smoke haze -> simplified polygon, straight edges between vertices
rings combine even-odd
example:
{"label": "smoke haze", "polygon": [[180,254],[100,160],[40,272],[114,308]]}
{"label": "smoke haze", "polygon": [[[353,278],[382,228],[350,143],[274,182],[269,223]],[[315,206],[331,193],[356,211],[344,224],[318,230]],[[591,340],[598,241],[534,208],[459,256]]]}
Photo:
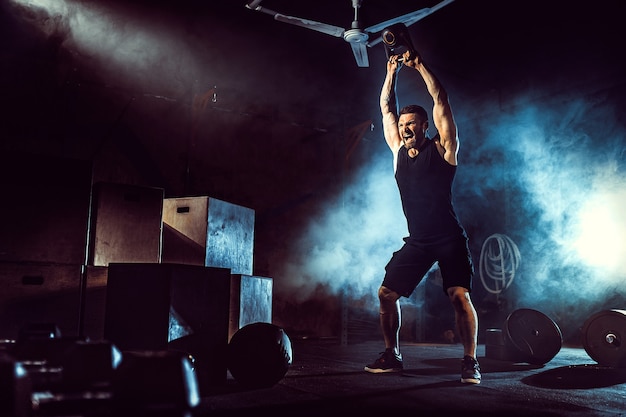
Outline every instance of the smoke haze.
{"label": "smoke haze", "polygon": [[[626,276],[626,210],[625,143],[624,128],[617,114],[616,102],[611,100],[606,90],[587,97],[574,98],[557,96],[542,102],[521,98],[505,110],[485,112],[490,116],[464,121],[460,133],[462,141],[459,169],[454,187],[457,210],[474,243],[475,264],[481,254],[476,250],[491,233],[501,233],[510,237],[520,249],[521,262],[512,289],[515,306],[540,310],[565,326],[575,326],[599,308],[622,308],[626,292],[622,284]],[[394,250],[399,248],[406,229],[392,170],[391,154],[386,147],[355,175],[342,194],[312,221],[293,252],[285,273],[300,298],[321,283],[337,293],[345,292],[357,298],[374,295],[383,276],[385,265]],[[381,132],[375,132],[376,140],[384,142]],[[475,132],[482,132],[481,137],[471,137]],[[481,285],[477,274],[474,287]]]}

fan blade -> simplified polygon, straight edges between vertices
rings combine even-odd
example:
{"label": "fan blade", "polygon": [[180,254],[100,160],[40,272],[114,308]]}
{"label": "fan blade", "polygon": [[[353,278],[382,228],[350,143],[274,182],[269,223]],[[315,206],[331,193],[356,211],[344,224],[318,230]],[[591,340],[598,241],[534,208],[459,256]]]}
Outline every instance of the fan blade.
{"label": "fan blade", "polygon": [[369,67],[368,53],[365,43],[355,42],[351,42],[350,44],[352,48],[353,53],[358,66],[361,67]]}
{"label": "fan blade", "polygon": [[288,23],[302,27],[320,32],[342,38],[345,31],[344,28],[339,27],[301,18],[276,13],[274,16],[274,19],[282,22]]}
{"label": "fan blade", "polygon": [[436,5],[430,8],[425,8],[394,18],[388,20],[375,25],[369,27],[365,29],[365,32],[371,33],[375,33],[381,31],[387,27],[397,23],[403,23],[407,26],[409,26],[440,9],[445,6],[453,2],[455,0],[444,0]]}
{"label": "fan blade", "polygon": [[282,14],[275,11],[259,5],[262,0],[255,0],[250,3],[246,4],[246,8],[271,15],[275,20],[291,24],[313,30],[337,37],[343,37],[344,32],[344,28],[339,27],[318,22]]}

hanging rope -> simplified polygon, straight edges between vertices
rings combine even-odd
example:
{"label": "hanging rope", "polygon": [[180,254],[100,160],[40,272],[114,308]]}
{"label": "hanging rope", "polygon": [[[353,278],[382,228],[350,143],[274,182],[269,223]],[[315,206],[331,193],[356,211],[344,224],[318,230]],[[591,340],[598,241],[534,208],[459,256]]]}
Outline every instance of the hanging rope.
{"label": "hanging rope", "polygon": [[481,251],[479,267],[479,274],[483,285],[486,290],[493,294],[499,294],[510,286],[514,280],[516,272],[521,262],[521,255],[517,246],[509,237],[503,234],[493,234],[484,241]]}

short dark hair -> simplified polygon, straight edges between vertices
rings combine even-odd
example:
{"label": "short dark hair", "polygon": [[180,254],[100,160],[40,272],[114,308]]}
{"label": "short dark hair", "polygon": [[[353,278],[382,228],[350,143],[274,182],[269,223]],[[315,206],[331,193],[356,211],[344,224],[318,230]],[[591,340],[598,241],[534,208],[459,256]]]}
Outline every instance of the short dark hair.
{"label": "short dark hair", "polygon": [[406,114],[416,114],[420,117],[423,122],[428,120],[428,115],[425,109],[421,106],[412,104],[413,105],[408,105],[400,109],[399,114],[399,115]]}

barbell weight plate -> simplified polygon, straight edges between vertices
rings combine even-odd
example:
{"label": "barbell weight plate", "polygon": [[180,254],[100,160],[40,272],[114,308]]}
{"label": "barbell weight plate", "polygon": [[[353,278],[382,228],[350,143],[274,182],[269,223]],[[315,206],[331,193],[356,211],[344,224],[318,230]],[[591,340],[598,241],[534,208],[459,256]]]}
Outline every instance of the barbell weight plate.
{"label": "barbell weight plate", "polygon": [[533,309],[518,309],[509,314],[504,324],[505,342],[506,346],[512,351],[512,357],[517,357],[521,361],[537,365],[542,365],[550,361],[561,349],[563,340],[561,331],[557,324],[545,314]]}
{"label": "barbell weight plate", "polygon": [[582,344],[585,350],[591,358],[601,365],[612,367],[626,367],[626,310],[611,309],[598,312],[587,319],[584,324],[582,330]]}

